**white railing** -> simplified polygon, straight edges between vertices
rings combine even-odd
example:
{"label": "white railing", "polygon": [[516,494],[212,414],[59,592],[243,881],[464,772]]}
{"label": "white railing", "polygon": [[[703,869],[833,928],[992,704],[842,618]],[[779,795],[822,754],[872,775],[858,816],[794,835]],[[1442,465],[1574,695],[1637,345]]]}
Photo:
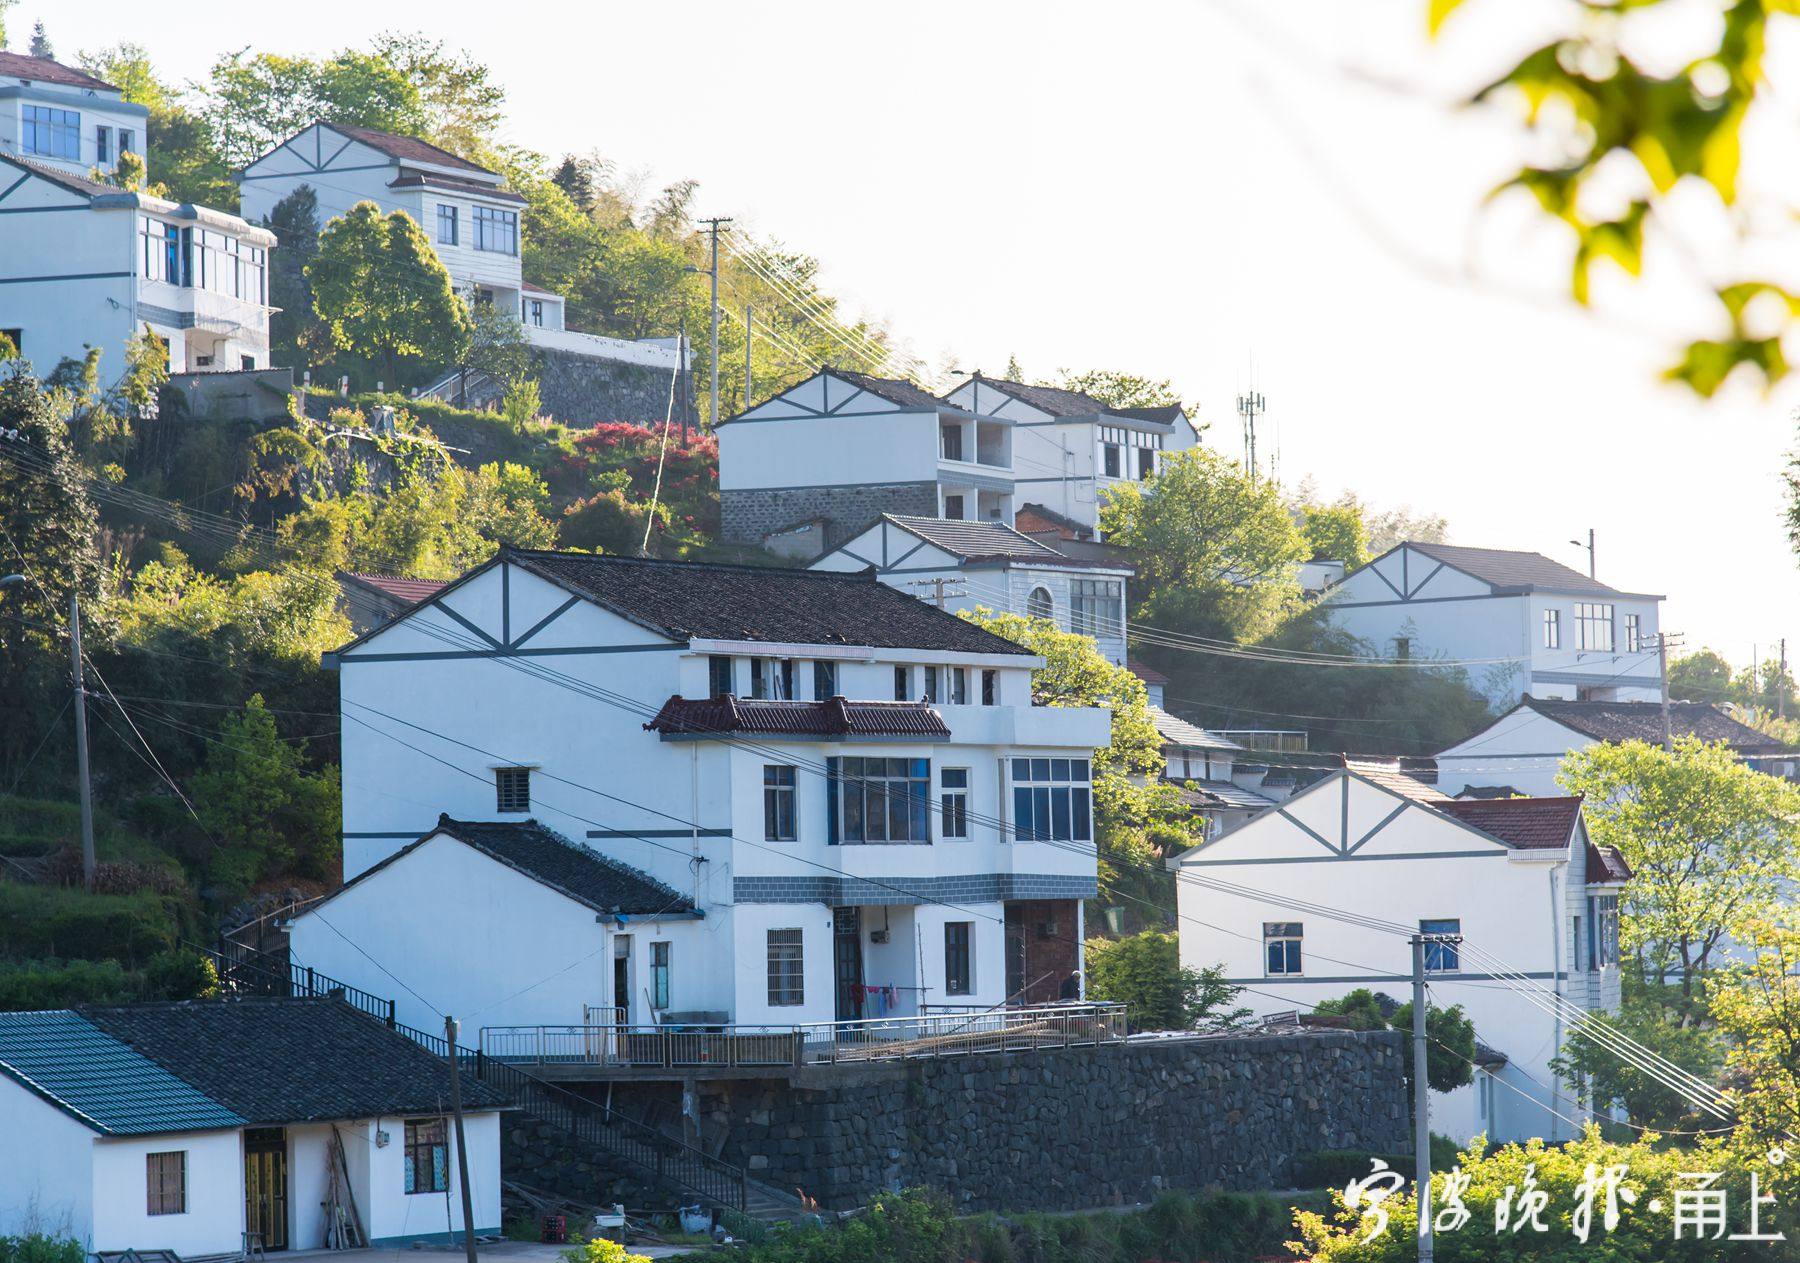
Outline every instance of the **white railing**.
{"label": "white railing", "polygon": [[480,1033],[480,1052],[485,1057],[516,1064],[614,1067],[621,1069],[780,1067],[819,1063],[953,1056],[974,1053],[1105,1045],[1124,1041],[1130,1030],[1126,1005],[1091,1003],[1068,1003],[838,1022],[779,1025],[556,1025],[483,1027]]}

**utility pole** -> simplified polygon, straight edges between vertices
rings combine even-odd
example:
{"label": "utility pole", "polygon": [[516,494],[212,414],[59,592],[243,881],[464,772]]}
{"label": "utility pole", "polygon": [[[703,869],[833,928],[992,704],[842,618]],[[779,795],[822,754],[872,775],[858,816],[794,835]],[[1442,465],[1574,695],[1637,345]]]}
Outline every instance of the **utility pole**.
{"label": "utility pole", "polygon": [[478,1263],[473,1226],[472,1200],[464,1135],[464,1121],[460,1095],[457,1038],[457,1025],[453,1017],[445,1015],[445,1032],[448,1045],[451,1100],[454,1120],[454,1132],[463,1218],[463,1233],[467,1263]]}
{"label": "utility pole", "polygon": [[78,594],[73,588],[70,594],[70,626],[79,791],[84,885],[90,894],[94,890],[96,870],[85,690],[80,635],[80,620]]}
{"label": "utility pole", "polygon": [[1681,638],[1678,634],[1658,632],[1656,647],[1658,655],[1660,683],[1660,704],[1663,735],[1663,746],[1666,751],[1673,749],[1673,736],[1670,709],[1668,654],[1673,634],[1675,647],[1679,647]]}
{"label": "utility pole", "polygon": [[910,580],[908,586],[932,589],[932,596],[928,598],[940,610],[946,609],[946,601],[949,596],[963,597],[967,592],[947,592],[949,585],[961,583],[961,577],[938,578]]}
{"label": "utility pole", "polygon": [[746,411],[751,407],[753,387],[752,347],[753,341],[753,307],[747,304],[745,308],[744,322],[745,334],[745,349],[744,370],[745,374],[744,391],[744,407]]}
{"label": "utility pole", "polygon": [[708,226],[710,239],[710,322],[711,408],[709,424],[716,426],[719,420],[720,387],[719,382],[719,333],[720,313],[718,297],[719,289],[719,234],[722,226],[734,222],[728,217],[715,217],[700,221]]}
{"label": "utility pole", "polygon": [[1460,936],[1415,934],[1411,937],[1412,953],[1412,1039],[1416,1177],[1415,1192],[1418,1217],[1418,1263],[1432,1263],[1434,1250],[1431,1218],[1430,1187],[1431,1183],[1427,1021],[1428,1007],[1425,980],[1426,944],[1460,944]]}
{"label": "utility pole", "polygon": [[1576,547],[1585,547],[1589,558],[1589,571],[1591,579],[1597,578],[1596,563],[1596,534],[1594,528],[1590,527],[1587,532],[1587,539],[1585,546],[1578,538],[1568,541]]}
{"label": "utility pole", "polygon": [[691,378],[687,371],[686,333],[685,328],[685,312],[682,312],[678,327],[677,366],[677,381],[681,383],[681,389],[677,397],[681,421],[681,443],[685,447],[689,440],[689,398]]}
{"label": "utility pole", "polygon": [[1785,696],[1787,685],[1787,670],[1785,646],[1785,636],[1779,640],[1779,670],[1776,685],[1777,711],[1777,718],[1785,719]]}
{"label": "utility pole", "polygon": [[1245,449],[1245,472],[1249,479],[1254,482],[1258,475],[1256,444],[1256,417],[1266,410],[1266,400],[1262,394],[1253,392],[1237,397],[1237,409],[1243,421]]}

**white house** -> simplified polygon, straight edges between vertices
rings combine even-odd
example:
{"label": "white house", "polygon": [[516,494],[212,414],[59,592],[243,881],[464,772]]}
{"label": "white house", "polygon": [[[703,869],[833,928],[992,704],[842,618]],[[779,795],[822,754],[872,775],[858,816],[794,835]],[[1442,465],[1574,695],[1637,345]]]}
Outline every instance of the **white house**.
{"label": "white house", "polygon": [[1334,623],[1390,655],[1464,662],[1472,685],[1502,709],[1526,695],[1583,700],[1636,701],[1658,699],[1661,685],[1655,641],[1660,632],[1660,596],[1622,592],[1538,553],[1406,541],[1353,571],[1323,595],[1320,607]]}
{"label": "white house", "polygon": [[[1095,893],[1090,754],[1110,739],[1105,709],[1033,707],[1029,679],[1040,658],[868,576],[509,550],[335,653],[343,717],[344,893],[292,927],[295,959],[399,1001],[403,1021],[420,1024],[413,988],[445,1012],[485,1012],[483,1026],[587,1025],[596,1011],[648,1025],[684,1013],[745,1025],[991,1007],[1011,998],[1051,1001],[1079,962],[1081,900]],[[635,903],[579,898],[572,878],[545,880],[542,864],[495,859],[498,850],[531,845],[592,877],[625,871],[649,893]],[[447,897],[459,888],[471,929],[445,943],[421,889]],[[463,823],[531,821],[532,839],[482,845]],[[399,988],[331,932],[333,927],[407,983]]]}
{"label": "white house", "polygon": [[268,257],[276,238],[235,215],[130,191],[89,177],[90,168],[111,169],[120,145],[135,151],[142,135],[143,109],[119,100],[119,89],[46,59],[0,53],[0,329],[43,376],[64,360],[81,361],[89,347],[100,347],[102,384],[110,385],[123,375],[127,340],[147,329],[164,341],[172,374],[269,368]]}
{"label": "white house", "polygon": [[1180,787],[1182,798],[1192,811],[1206,820],[1209,837],[1239,824],[1278,801],[1277,797],[1259,790],[1270,769],[1245,757],[1247,752],[1240,744],[1186,721],[1153,702],[1149,708],[1152,721],[1163,741],[1164,779]]}
{"label": "white house", "polygon": [[817,523],[821,527],[810,557],[842,543],[881,513],[1012,524],[1014,507],[1013,428],[1006,420],[979,417],[905,381],[828,368],[719,424],[722,531],[727,539],[753,544],[794,527]]}
{"label": "white house", "polygon": [[863,530],[812,563],[812,569],[851,572],[870,568],[884,582],[955,611],[982,608],[1052,619],[1060,628],[1090,636],[1102,654],[1119,666],[1126,662],[1126,583],[1134,568],[1118,554],[1100,558],[1076,556],[1024,535],[1003,523],[884,513]]}
{"label": "white house", "polygon": [[[1503,794],[1552,795],[1561,792],[1555,779],[1564,756],[1602,742],[1641,741],[1659,745],[1663,737],[1662,708],[1655,702],[1573,701],[1526,697],[1486,727],[1436,755],[1438,788],[1451,795]],[[1694,736],[1708,742],[1725,742],[1741,758],[1763,771],[1793,778],[1800,754],[1711,704],[1673,701],[1669,707],[1670,730],[1675,737]]]}
{"label": "white house", "polygon": [[943,397],[945,401],[985,421],[1004,421],[1012,426],[1013,481],[1019,496],[1090,529],[1097,528],[1099,511],[1109,488],[1125,482],[1148,480],[1159,470],[1165,453],[1184,451],[1198,443],[1198,433],[1180,405],[1137,408],[1112,407],[1082,392],[985,377],[978,373]]}
{"label": "white house", "polygon": [[1580,1088],[1559,1081],[1550,1066],[1569,1028],[1560,1012],[1615,1009],[1619,994],[1617,900],[1630,872],[1616,853],[1589,844],[1578,798],[1454,801],[1391,767],[1354,763],[1168,862],[1177,877],[1182,963],[1197,970],[1219,963],[1256,1013],[1309,1011],[1358,987],[1410,1000],[1411,946],[1406,937],[1356,920],[1370,917],[1424,932],[1462,935],[1462,947],[1434,947],[1426,961],[1433,1004],[1462,1005],[1487,1049],[1470,1086],[1433,1098],[1433,1130],[1463,1139],[1482,1131],[1496,1141],[1571,1138],[1591,1110]]}
{"label": "white house", "polygon": [[[183,1256],[241,1256],[253,1232],[267,1251],[325,1247],[330,1187],[369,1243],[388,1247],[460,1237],[463,1221],[447,1063],[337,999],[252,999],[0,1014],[0,1233],[73,1237],[87,1252],[169,1250]],[[478,1080],[461,1083],[471,1199],[478,1234],[500,1231],[500,1095]]]}

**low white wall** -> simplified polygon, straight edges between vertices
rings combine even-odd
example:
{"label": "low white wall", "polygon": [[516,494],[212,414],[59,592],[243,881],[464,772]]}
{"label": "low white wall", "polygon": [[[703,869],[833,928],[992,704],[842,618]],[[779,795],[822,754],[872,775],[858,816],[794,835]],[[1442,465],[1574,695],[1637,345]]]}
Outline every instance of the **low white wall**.
{"label": "low white wall", "polygon": [[[231,1130],[169,1134],[146,1137],[100,1137],[93,1145],[93,1250],[166,1249],[185,1256],[240,1252],[245,1209],[243,1152],[239,1131]],[[147,1214],[147,1154],[182,1151],[186,1152],[187,1209],[181,1214]]]}
{"label": "low white wall", "polygon": [[87,1241],[91,1232],[93,1204],[92,1153],[96,1133],[10,1079],[0,1078],[0,1197],[0,1235],[25,1235],[36,1232]]}
{"label": "low white wall", "polygon": [[[365,1226],[371,1243],[379,1248],[421,1240],[441,1240],[464,1227],[453,1124],[446,1115],[446,1133],[449,1139],[447,1190],[440,1192],[408,1194],[404,1191],[404,1117],[385,1117],[376,1121],[371,1131],[386,1132],[388,1143],[375,1147],[372,1133],[360,1147],[347,1136],[346,1143],[360,1148],[366,1159],[366,1179],[357,1194],[363,1199]],[[497,1232],[501,1225],[500,1192],[500,1115],[495,1111],[466,1114],[464,1123],[469,1157],[469,1184],[477,1233]]]}

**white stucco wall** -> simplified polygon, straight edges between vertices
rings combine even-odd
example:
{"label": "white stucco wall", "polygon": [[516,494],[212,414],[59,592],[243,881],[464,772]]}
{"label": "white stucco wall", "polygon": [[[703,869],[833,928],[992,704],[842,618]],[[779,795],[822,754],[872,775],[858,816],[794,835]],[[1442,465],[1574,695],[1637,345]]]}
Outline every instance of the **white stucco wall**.
{"label": "white stucco wall", "polygon": [[[226,1130],[138,1137],[97,1137],[93,1148],[93,1250],[168,1249],[185,1256],[239,1252],[241,1248],[245,1206],[243,1149],[239,1130]],[[147,1154],[180,1151],[187,1153],[187,1209],[183,1214],[147,1214]]]}
{"label": "white stucco wall", "polygon": [[28,1235],[35,1232],[51,1236],[67,1236],[88,1244],[92,1231],[95,1184],[93,1154],[96,1133],[7,1076],[0,1076],[0,1165],[0,1235]]}
{"label": "white stucco wall", "polygon": [[[0,78],[0,151],[26,157],[84,177],[96,166],[109,171],[116,166],[120,128],[132,132],[132,150],[142,156],[145,152],[148,110],[143,106],[123,101],[117,92],[21,80],[16,77]],[[79,120],[79,154],[74,158],[23,152],[23,111],[28,104],[77,113]],[[98,148],[97,128],[103,126],[111,130],[108,159],[102,163]]]}
{"label": "white stucco wall", "polygon": [[1519,708],[1437,756],[1438,789],[1453,797],[1470,787],[1510,786],[1531,796],[1557,796],[1564,792],[1556,780],[1563,757],[1594,744],[1591,740],[1531,710]]}
{"label": "white stucco wall", "polygon": [[[34,177],[6,194],[0,209],[12,212],[0,217],[0,329],[20,329],[21,351],[40,375],[48,376],[63,358],[80,360],[89,345],[102,347],[101,376],[110,385],[124,370],[123,349],[133,330],[136,284],[136,212],[129,208],[84,209],[85,199]],[[7,185],[18,179],[22,169],[0,163]]]}
{"label": "white stucco wall", "polygon": [[907,409],[836,379],[819,377],[805,382],[719,427],[721,491],[936,481],[939,463],[939,428],[936,410]]}
{"label": "white stucco wall", "polygon": [[[449,1177],[445,1192],[406,1194],[404,1178],[404,1118],[386,1117],[376,1120],[368,1132],[368,1144],[363,1150],[367,1173],[366,1231],[375,1246],[395,1245],[421,1239],[441,1239],[449,1232],[460,1232],[464,1226],[454,1129],[446,1114]],[[500,1114],[494,1111],[465,1113],[465,1131],[469,1161],[469,1186],[477,1233],[496,1232],[501,1228]],[[378,1132],[386,1132],[389,1141],[383,1146],[375,1144]]]}

